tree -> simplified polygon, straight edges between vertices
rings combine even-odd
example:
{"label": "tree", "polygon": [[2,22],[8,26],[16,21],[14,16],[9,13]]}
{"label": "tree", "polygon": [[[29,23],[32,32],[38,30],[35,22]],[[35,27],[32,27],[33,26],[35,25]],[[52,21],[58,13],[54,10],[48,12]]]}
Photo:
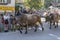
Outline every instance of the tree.
{"label": "tree", "polygon": [[42,6],[42,1],[40,0],[28,0],[24,2],[24,6],[27,6],[31,8],[32,10],[32,8],[36,9],[40,9],[43,5]]}
{"label": "tree", "polygon": [[55,1],[56,3],[56,0],[45,0],[45,4],[44,2],[45,8],[48,8],[49,7],[52,2],[52,5]]}

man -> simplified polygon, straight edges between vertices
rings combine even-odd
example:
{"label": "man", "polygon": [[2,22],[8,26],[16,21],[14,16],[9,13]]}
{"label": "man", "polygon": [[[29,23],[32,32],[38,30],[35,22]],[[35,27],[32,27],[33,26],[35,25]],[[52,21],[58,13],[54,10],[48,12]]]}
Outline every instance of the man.
{"label": "man", "polygon": [[23,13],[28,13],[26,8],[24,8],[22,12]]}
{"label": "man", "polygon": [[52,15],[54,12],[54,8],[52,4],[50,4],[49,9],[49,15]]}
{"label": "man", "polygon": [[22,13],[22,6],[20,9],[20,6],[16,13],[16,16],[20,16]]}

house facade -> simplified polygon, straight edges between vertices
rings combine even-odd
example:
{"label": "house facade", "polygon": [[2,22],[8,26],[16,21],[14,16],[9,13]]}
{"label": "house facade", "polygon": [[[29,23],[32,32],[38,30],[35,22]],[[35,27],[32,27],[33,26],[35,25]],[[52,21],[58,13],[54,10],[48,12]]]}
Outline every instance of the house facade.
{"label": "house facade", "polygon": [[15,0],[0,0],[0,14],[3,13],[4,13],[4,11],[14,14],[15,10]]}

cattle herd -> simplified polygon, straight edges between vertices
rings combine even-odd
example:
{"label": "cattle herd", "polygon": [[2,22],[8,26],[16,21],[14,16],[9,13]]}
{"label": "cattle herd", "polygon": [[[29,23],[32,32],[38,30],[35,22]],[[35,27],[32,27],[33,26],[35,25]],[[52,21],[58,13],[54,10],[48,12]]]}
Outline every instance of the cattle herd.
{"label": "cattle herd", "polygon": [[[28,29],[29,27],[33,28],[34,27],[35,28],[34,32],[36,32],[40,23],[42,30],[43,32],[44,30],[44,28],[42,23],[41,16],[37,14],[21,14],[17,19],[16,21],[14,15],[12,18],[12,24],[16,25],[19,24],[19,30],[22,35],[23,28],[24,30],[24,27],[26,31],[25,32],[26,35],[28,33]],[[47,17],[49,18],[45,18],[47,23],[48,21],[50,24],[50,28],[49,26],[50,30],[52,26],[51,27],[52,23],[55,27],[56,29],[58,26],[59,15],[57,14],[53,14],[49,16]]]}

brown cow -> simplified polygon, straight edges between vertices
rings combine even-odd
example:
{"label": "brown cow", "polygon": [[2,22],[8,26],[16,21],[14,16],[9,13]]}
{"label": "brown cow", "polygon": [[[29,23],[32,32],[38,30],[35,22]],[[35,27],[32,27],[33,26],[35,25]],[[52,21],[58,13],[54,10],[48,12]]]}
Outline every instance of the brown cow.
{"label": "brown cow", "polygon": [[[50,27],[48,28],[52,29],[51,28],[52,22],[53,24],[55,27],[55,28],[58,27],[58,23],[59,18],[60,18],[58,14],[51,14],[50,17],[49,15],[47,19],[46,17],[46,22],[49,21],[50,23]],[[57,25],[55,24],[56,22],[57,24]]]}
{"label": "brown cow", "polygon": [[42,30],[43,32],[44,29],[41,21],[41,17],[39,15],[35,14],[23,14],[18,18],[18,22],[20,26],[20,33],[22,33],[21,28],[23,28],[23,26],[24,26],[26,30],[25,34],[27,34],[28,28],[30,25],[31,27],[34,26],[35,28],[35,32],[36,32],[38,27],[38,23],[41,24]]}

